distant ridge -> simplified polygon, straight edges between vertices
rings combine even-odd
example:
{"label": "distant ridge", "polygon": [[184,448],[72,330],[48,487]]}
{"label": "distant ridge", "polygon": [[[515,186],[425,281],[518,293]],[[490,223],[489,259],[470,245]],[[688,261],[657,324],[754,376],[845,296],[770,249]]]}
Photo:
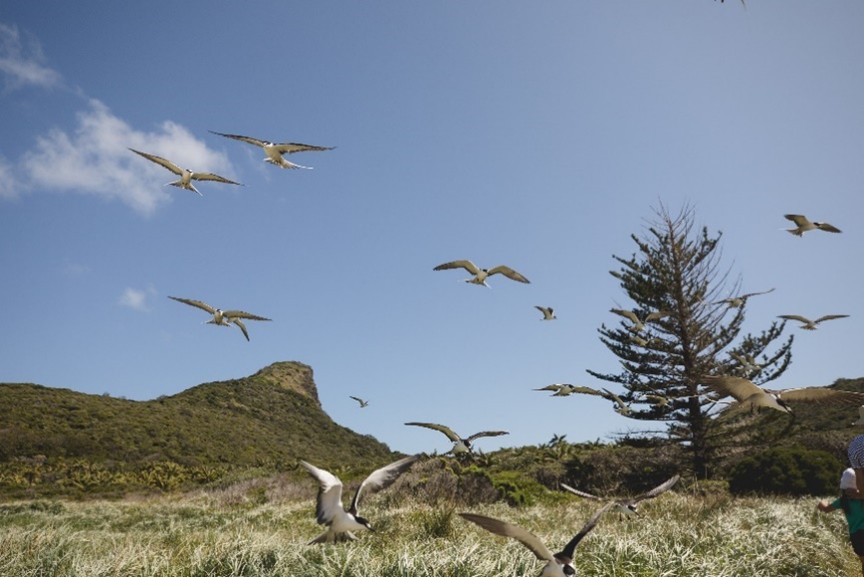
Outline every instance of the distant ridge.
{"label": "distant ridge", "polygon": [[171,461],[183,466],[258,467],[277,470],[293,467],[300,458],[323,465],[383,462],[393,455],[389,448],[372,437],[358,434],[337,424],[322,410],[314,381],[312,367],[298,362],[276,362],[245,378],[201,384],[176,394],[146,401],[134,401],[30,384],[0,384],[0,465],[30,459],[76,459],[91,462],[119,462],[129,465],[158,461]]}

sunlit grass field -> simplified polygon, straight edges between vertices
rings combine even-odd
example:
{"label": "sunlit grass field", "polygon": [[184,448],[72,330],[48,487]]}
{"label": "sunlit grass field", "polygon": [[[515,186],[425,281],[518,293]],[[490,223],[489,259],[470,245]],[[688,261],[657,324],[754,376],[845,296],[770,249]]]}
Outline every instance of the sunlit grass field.
{"label": "sunlit grass field", "polygon": [[[569,497],[556,502],[515,509],[502,504],[463,508],[423,505],[381,494],[370,498],[363,511],[377,531],[361,533],[357,542],[332,545],[305,545],[322,531],[314,519],[314,488],[295,487],[277,492],[229,490],[203,492],[191,495],[116,501],[23,501],[0,504],[0,576],[29,576],[132,577],[323,576],[384,577],[393,576],[504,577],[538,575],[543,564],[519,543],[489,534],[455,514],[465,509],[517,523],[544,539],[555,552],[588,520],[598,504]],[[605,516],[577,548],[575,565],[580,576],[626,577],[649,576],[833,577],[860,574],[860,564],[850,548],[843,513],[822,514],[816,511],[814,499],[704,497],[669,493],[641,506],[642,518],[625,520],[616,513]]]}

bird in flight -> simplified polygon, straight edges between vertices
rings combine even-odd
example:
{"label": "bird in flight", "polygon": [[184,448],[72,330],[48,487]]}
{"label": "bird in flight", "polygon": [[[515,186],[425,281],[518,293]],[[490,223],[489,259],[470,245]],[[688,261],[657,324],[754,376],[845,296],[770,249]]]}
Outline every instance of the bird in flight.
{"label": "bird in flight", "polygon": [[609,311],[632,321],[633,325],[627,329],[633,332],[639,332],[645,329],[645,323],[660,320],[670,314],[662,311],[654,311],[647,314],[644,318],[640,318],[635,312],[628,310],[613,308]]}
{"label": "bird in flight", "polygon": [[539,320],[545,321],[557,319],[557,316],[555,316],[553,308],[549,307],[545,307],[537,305],[535,305],[535,309],[539,310],[543,314],[543,318]]}
{"label": "bird in flight", "polygon": [[749,293],[732,297],[718,301],[712,304],[727,304],[731,308],[740,308],[745,304],[750,297],[767,294],[774,291],[776,288],[772,288],[766,291]]}
{"label": "bird in flight", "polygon": [[203,196],[192,183],[191,180],[204,181],[213,181],[235,185],[242,185],[239,183],[213,173],[195,172],[178,166],[172,162],[162,157],[129,148],[129,150],[149,160],[162,166],[176,175],[180,176],[180,179],[166,184],[173,186],[192,191]]}
{"label": "bird in flight", "polygon": [[792,221],[796,226],[796,228],[788,229],[784,229],[794,235],[801,237],[805,232],[818,229],[821,230],[834,233],[839,233],[843,231],[830,224],[825,222],[811,222],[805,215],[791,214],[787,214],[783,216],[788,220]]}
{"label": "bird in flight", "polygon": [[490,287],[486,282],[487,278],[491,276],[499,273],[512,280],[524,283],[531,283],[528,279],[510,267],[503,265],[499,265],[489,269],[484,269],[477,267],[474,263],[469,260],[457,260],[441,264],[433,268],[434,271],[462,268],[474,276],[463,281],[465,282]]}
{"label": "bird in flight", "polygon": [[358,514],[359,505],[362,495],[384,489],[391,485],[400,475],[406,471],[419,459],[421,455],[414,455],[401,459],[374,471],[360,484],[355,493],[348,510],[343,509],[342,498],[343,485],[339,478],[327,471],[316,467],[304,461],[299,462],[319,483],[319,489],[316,500],[316,514],[318,523],[327,526],[326,531],[307,544],[332,543],[342,541],[357,540],[352,531],[363,529],[373,530],[369,521]]}
{"label": "bird in flight", "polygon": [[681,476],[676,474],[656,487],[644,493],[634,497],[622,498],[599,497],[589,493],[578,490],[561,482],[561,487],[570,492],[585,498],[602,501],[606,501],[623,513],[629,516],[638,515],[638,504],[642,501],[654,498],[667,491],[678,482]]}
{"label": "bird in flight", "polygon": [[423,427],[439,431],[445,435],[448,439],[454,443],[453,447],[448,451],[455,455],[468,453],[472,452],[472,442],[477,439],[483,437],[490,437],[510,434],[508,431],[485,431],[476,433],[466,438],[461,437],[447,426],[433,423],[415,422],[408,422],[404,425]]}
{"label": "bird in flight", "polygon": [[728,407],[726,411],[736,411],[744,409],[756,410],[760,407],[764,407],[787,413],[793,413],[790,404],[802,402],[848,405],[859,405],[864,404],[864,393],[821,387],[809,387],[778,390],[765,389],[742,377],[723,375],[707,375],[702,377],[702,382],[710,389],[722,397],[730,396],[737,401]]}
{"label": "bird in flight", "polygon": [[495,534],[516,539],[532,552],[540,560],[546,562],[539,577],[568,577],[577,575],[572,563],[575,549],[581,541],[596,525],[601,516],[611,505],[606,505],[594,513],[591,517],[579,531],[563,548],[560,552],[553,554],[543,542],[533,534],[518,526],[490,517],[469,513],[459,513],[462,517]]}
{"label": "bird in flight", "polygon": [[350,396],[349,394],[349,398],[353,399],[359,403],[360,408],[364,408],[367,407],[369,403],[365,400],[355,396]]}
{"label": "bird in flight", "polygon": [[225,310],[219,309],[198,300],[169,296],[169,298],[182,303],[202,309],[212,315],[212,319],[205,323],[226,326],[233,324],[239,327],[248,342],[250,340],[247,329],[242,320],[270,321],[271,319],[263,317],[239,310]]}
{"label": "bird in flight", "polygon": [[336,147],[328,147],[311,145],[299,143],[277,143],[261,140],[247,136],[210,131],[211,133],[232,139],[248,143],[262,148],[266,155],[264,161],[275,165],[284,169],[296,169],[298,168],[309,169],[313,168],[290,162],[285,159],[284,155],[300,152],[313,151],[324,151],[331,150]]}
{"label": "bird in flight", "polygon": [[828,315],[825,315],[814,320],[811,320],[805,317],[798,315],[780,315],[777,317],[789,320],[795,320],[801,322],[802,324],[800,328],[806,330],[816,330],[818,324],[824,321],[843,318],[846,318],[850,315],[840,314],[832,314]]}
{"label": "bird in flight", "polygon": [[532,389],[536,391],[551,391],[555,392],[550,396],[568,396],[575,393],[598,395],[602,395],[601,391],[585,386],[574,385],[569,383],[554,383],[540,388]]}

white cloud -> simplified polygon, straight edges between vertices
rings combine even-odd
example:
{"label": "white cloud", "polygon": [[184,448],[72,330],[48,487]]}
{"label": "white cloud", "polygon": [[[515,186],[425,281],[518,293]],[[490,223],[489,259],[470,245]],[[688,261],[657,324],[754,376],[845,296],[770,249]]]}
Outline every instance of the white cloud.
{"label": "white cloud", "polygon": [[16,198],[18,195],[18,191],[19,187],[14,176],[12,165],[4,158],[0,155],[0,198]]}
{"label": "white cloud", "polygon": [[0,70],[4,75],[7,89],[12,89],[27,85],[34,85],[44,87],[52,87],[60,84],[61,80],[60,74],[54,70],[42,64],[43,58],[41,47],[36,40],[30,38],[25,47],[17,27],[0,23]]}
{"label": "white cloud", "polygon": [[213,171],[230,178],[233,171],[230,162],[224,154],[209,149],[203,142],[196,139],[185,127],[170,121],[163,122],[156,132],[138,132],[112,113],[107,106],[96,100],[90,100],[90,108],[77,114],[77,126],[71,134],[59,129],[52,130],[37,139],[35,148],[24,154],[19,164],[23,183],[29,188],[94,195],[123,202],[144,215],[150,215],[160,206],[170,201],[172,192],[191,194],[179,189],[166,189],[161,185],[177,178],[169,171],[131,152],[128,147],[165,157],[179,165],[198,171]]}
{"label": "white cloud", "polygon": [[129,287],[125,288],[118,300],[118,304],[125,306],[137,311],[146,312],[150,310],[148,299],[156,293],[155,289],[151,286],[146,289],[137,289]]}
{"label": "white cloud", "polygon": [[61,269],[63,274],[69,277],[79,277],[88,274],[91,270],[89,266],[67,260],[66,259]]}

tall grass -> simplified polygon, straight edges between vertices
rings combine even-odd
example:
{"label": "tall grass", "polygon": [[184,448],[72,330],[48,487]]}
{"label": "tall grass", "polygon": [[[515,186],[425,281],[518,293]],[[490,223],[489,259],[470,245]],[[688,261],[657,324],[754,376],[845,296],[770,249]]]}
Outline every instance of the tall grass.
{"label": "tall grass", "polygon": [[[306,543],[322,531],[315,523],[313,499],[238,498],[234,493],[202,493],[192,496],[116,502],[22,502],[0,505],[0,576],[172,577],[287,576],[393,577],[398,576],[505,577],[538,575],[541,565],[528,550],[514,541],[497,537],[461,519],[452,508],[413,504],[386,506],[386,500],[372,498],[363,513],[370,518],[377,531],[362,533],[355,543],[309,547]],[[832,577],[858,574],[860,566],[850,547],[843,515],[817,513],[814,500],[709,498],[669,494],[643,505],[641,519],[624,519],[609,513],[578,547],[575,564],[581,576],[626,577],[656,576],[757,577]],[[553,550],[563,545],[590,516],[597,504],[573,499],[564,504],[514,508],[501,504],[473,507],[472,511],[515,522],[543,538]]]}

